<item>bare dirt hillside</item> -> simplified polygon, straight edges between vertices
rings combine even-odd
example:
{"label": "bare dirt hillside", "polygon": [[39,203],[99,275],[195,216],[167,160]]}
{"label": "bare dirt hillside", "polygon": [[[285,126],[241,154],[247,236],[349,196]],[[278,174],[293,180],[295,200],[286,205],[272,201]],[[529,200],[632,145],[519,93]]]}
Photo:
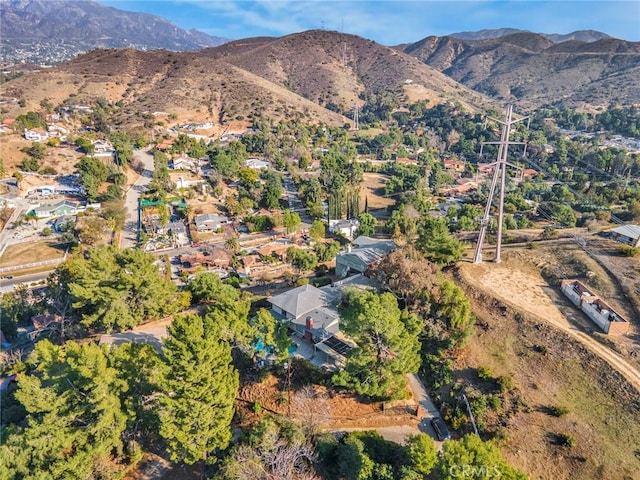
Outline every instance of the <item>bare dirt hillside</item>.
{"label": "bare dirt hillside", "polygon": [[[632,349],[616,351],[605,343],[587,319],[564,298],[555,284],[548,281],[550,268],[567,270],[581,262],[586,262],[578,246],[572,247],[576,257],[570,261],[566,259],[567,251],[556,254],[563,248],[554,247],[531,250],[510,250],[504,255],[502,264],[459,264],[454,276],[472,300],[472,308],[477,317],[476,333],[454,364],[455,383],[478,383],[477,368],[488,368],[496,377],[504,375],[513,378],[514,386],[510,398],[504,400],[503,408],[488,419],[489,428],[498,438],[509,461],[533,478],[552,479],[635,478],[640,468],[640,457],[636,446],[640,444],[640,381],[637,364],[632,359]],[[601,271],[596,272],[601,289],[615,296],[615,283]],[[573,447],[560,446],[559,434],[571,435],[576,443]],[[556,407],[562,407],[566,413],[554,417]]]}
{"label": "bare dirt hillside", "polygon": [[522,109],[560,102],[580,107],[595,107],[617,102],[624,104],[634,104],[640,102],[640,85],[637,80],[640,69],[640,43],[608,38],[602,38],[594,42],[570,41],[555,43],[542,35],[529,32],[520,32],[510,35],[479,40],[466,40],[446,36],[442,37],[431,36],[412,44],[403,46],[401,50],[412,55],[467,86],[500,100],[516,102]]}
{"label": "bare dirt hillside", "polygon": [[28,73],[0,86],[4,114],[12,116],[38,109],[42,100],[47,99],[54,105],[92,104],[101,97],[118,107],[117,123],[131,126],[151,121],[153,112],[168,112],[175,121],[211,122],[217,126],[235,121],[249,121],[266,116],[276,119],[300,118],[308,122],[323,122],[341,127],[348,119],[335,111],[351,111],[360,94],[388,94],[400,103],[428,98],[430,104],[455,100],[473,109],[494,106],[488,98],[467,88],[411,56],[360,37],[324,31],[310,31],[279,38],[263,38],[243,40],[219,47],[190,52],[142,51],[127,49],[95,50],[56,67]]}

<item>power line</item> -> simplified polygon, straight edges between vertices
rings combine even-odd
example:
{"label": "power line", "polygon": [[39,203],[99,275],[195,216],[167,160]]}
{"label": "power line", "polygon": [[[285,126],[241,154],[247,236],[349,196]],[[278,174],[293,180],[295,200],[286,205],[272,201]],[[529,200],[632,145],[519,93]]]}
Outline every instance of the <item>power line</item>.
{"label": "power line", "polygon": [[512,119],[513,111],[513,105],[508,105],[506,109],[504,121],[491,118],[495,121],[503,125],[500,141],[496,142],[484,142],[483,144],[494,144],[499,146],[497,160],[493,164],[495,168],[483,217],[481,221],[480,231],[473,261],[475,263],[482,263],[482,249],[487,230],[489,223],[489,218],[498,179],[500,179],[500,188],[498,214],[496,251],[494,261],[498,264],[501,260],[502,232],[502,226],[504,214],[504,197],[506,182],[506,170],[507,166],[519,168],[507,163],[508,147],[512,145],[524,144],[521,142],[510,142],[511,125],[529,118],[528,116],[515,120]]}

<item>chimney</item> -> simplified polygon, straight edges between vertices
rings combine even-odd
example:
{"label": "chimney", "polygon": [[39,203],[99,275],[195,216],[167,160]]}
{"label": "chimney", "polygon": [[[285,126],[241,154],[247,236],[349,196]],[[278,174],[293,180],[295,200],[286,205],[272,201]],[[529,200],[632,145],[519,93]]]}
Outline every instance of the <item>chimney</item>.
{"label": "chimney", "polygon": [[312,342],[312,334],[311,329],[312,331],[314,324],[313,319],[311,316],[307,316],[309,317],[306,317],[305,328],[305,340],[309,342]]}
{"label": "chimney", "polygon": [[347,252],[350,253],[351,253],[351,252],[352,247],[350,243],[347,247]]}

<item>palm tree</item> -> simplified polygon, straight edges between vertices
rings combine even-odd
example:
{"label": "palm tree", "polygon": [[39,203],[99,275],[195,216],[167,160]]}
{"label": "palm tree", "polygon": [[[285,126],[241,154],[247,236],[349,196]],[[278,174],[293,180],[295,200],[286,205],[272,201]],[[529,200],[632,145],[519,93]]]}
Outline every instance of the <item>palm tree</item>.
{"label": "palm tree", "polygon": [[235,255],[239,252],[241,247],[237,237],[233,236],[232,236],[225,241],[225,248],[231,252]]}

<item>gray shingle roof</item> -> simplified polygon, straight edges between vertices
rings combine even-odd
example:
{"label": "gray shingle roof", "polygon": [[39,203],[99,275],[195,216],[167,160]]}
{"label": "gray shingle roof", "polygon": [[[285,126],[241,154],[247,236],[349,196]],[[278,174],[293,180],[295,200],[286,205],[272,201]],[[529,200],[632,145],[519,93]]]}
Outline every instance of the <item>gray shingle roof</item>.
{"label": "gray shingle roof", "polygon": [[640,237],[640,226],[636,225],[624,225],[610,230],[615,233],[629,238],[636,239]]}
{"label": "gray shingle roof", "polygon": [[331,299],[325,291],[308,284],[293,289],[273,297],[268,300],[271,304],[296,317],[297,318],[315,309],[328,305]]}

